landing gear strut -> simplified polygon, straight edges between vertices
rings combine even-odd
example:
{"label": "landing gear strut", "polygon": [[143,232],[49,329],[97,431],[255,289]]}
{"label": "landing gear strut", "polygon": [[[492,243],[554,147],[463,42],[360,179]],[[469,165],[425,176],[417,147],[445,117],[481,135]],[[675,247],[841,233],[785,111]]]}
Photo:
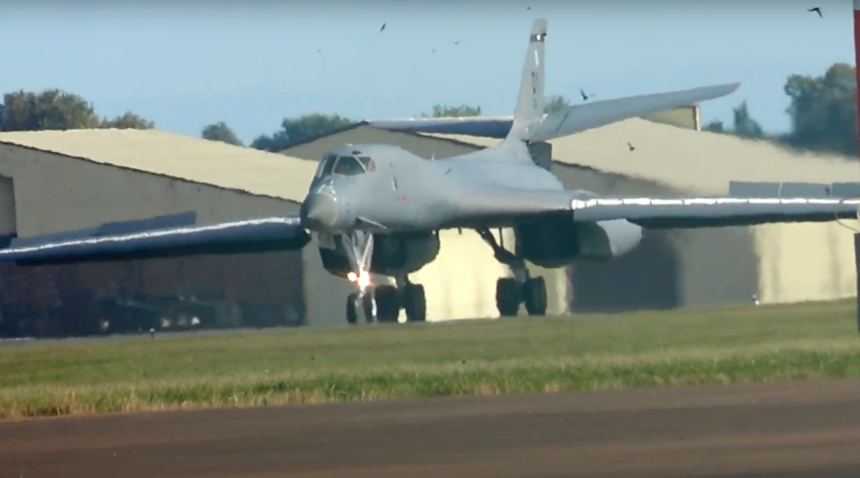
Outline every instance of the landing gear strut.
{"label": "landing gear strut", "polygon": [[341,236],[343,245],[353,271],[347,277],[359,286],[359,291],[351,294],[347,297],[346,312],[348,324],[358,323],[358,311],[361,310],[367,323],[371,323],[375,320],[381,323],[397,323],[400,310],[405,309],[408,322],[426,322],[426,300],[423,286],[411,283],[405,275],[396,278],[396,286],[389,285],[373,286],[369,272],[371,268],[373,249],[373,235],[362,231],[355,231],[350,234]]}
{"label": "landing gear strut", "polygon": [[537,316],[545,315],[547,307],[547,297],[545,280],[541,277],[531,278],[525,265],[525,261],[498,244],[495,238],[488,229],[479,229],[478,232],[484,241],[488,243],[493,249],[494,255],[497,260],[511,268],[514,278],[499,278],[496,287],[496,303],[501,317],[517,315],[521,302],[525,304],[528,314]]}

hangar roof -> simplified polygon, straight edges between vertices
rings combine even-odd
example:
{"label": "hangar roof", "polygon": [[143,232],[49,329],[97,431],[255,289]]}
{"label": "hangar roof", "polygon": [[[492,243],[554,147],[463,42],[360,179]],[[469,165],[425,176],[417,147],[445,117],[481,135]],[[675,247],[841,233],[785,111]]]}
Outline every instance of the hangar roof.
{"label": "hangar roof", "polygon": [[110,129],[22,132],[0,133],[0,142],[109,165],[250,193],[301,202],[316,168],[315,163],[249,148],[156,130]]}
{"label": "hangar roof", "polygon": [[[670,126],[640,119],[632,119],[549,141],[553,146],[553,160],[662,183],[681,189],[703,193],[727,194],[730,181],[812,182],[829,184],[834,182],[855,181],[860,177],[860,166],[857,161],[838,156],[799,152],[765,141],[746,140],[735,136]],[[498,139],[468,136],[422,133],[423,136],[468,143],[481,147],[490,147],[500,143]],[[634,151],[629,151],[628,142],[634,146]]]}

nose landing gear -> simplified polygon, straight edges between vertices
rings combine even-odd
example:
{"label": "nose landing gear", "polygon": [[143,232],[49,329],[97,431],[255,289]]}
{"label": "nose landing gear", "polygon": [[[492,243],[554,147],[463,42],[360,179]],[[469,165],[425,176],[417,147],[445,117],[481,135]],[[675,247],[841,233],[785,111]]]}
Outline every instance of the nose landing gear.
{"label": "nose landing gear", "polygon": [[396,278],[397,286],[387,285],[373,286],[370,273],[373,251],[373,235],[362,231],[355,231],[349,234],[341,236],[346,253],[353,271],[347,277],[358,285],[359,291],[348,295],[346,306],[346,315],[348,324],[357,324],[360,310],[364,316],[366,323],[373,323],[375,318],[379,323],[397,323],[401,308],[406,312],[407,322],[426,322],[426,299],[423,286],[411,283],[405,275]]}

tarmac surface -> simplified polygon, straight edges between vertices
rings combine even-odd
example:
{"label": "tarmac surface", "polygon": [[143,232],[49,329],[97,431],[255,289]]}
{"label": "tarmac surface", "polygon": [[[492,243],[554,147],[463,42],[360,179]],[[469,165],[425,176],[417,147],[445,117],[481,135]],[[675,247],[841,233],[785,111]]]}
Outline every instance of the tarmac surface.
{"label": "tarmac surface", "polygon": [[763,478],[860,476],[860,382],[856,381],[816,382],[542,394],[522,396],[476,397],[425,400],[179,412],[163,412],[90,417],[49,418],[0,423],[0,478],[73,477],[393,477],[557,477],[580,476],[611,477],[754,477]]}

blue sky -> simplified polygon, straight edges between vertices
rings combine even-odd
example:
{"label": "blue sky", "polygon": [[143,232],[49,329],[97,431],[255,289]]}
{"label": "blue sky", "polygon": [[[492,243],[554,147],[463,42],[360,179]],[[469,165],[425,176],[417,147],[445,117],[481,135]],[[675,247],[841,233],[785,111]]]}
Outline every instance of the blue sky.
{"label": "blue sky", "polygon": [[[731,120],[731,107],[746,99],[752,114],[770,132],[789,129],[783,84],[790,73],[820,75],[835,61],[855,64],[850,0],[820,2],[825,18],[806,12],[811,3],[797,0],[714,0],[491,1],[407,0],[346,2],[342,0],[132,2],[34,0],[0,3],[0,91],[33,90],[56,87],[82,95],[93,103],[99,113],[113,116],[130,110],[156,122],[159,128],[197,136],[205,124],[225,120],[245,142],[278,128],[283,117],[315,112],[336,113],[356,119],[411,116],[431,109],[433,104],[479,104],[486,114],[511,114],[531,22],[536,16],[548,18],[547,61],[547,90],[577,100],[580,87],[602,99],[739,81],[742,87],[729,97],[702,104],[703,120]],[[377,32],[384,21],[387,25],[384,33]]]}

